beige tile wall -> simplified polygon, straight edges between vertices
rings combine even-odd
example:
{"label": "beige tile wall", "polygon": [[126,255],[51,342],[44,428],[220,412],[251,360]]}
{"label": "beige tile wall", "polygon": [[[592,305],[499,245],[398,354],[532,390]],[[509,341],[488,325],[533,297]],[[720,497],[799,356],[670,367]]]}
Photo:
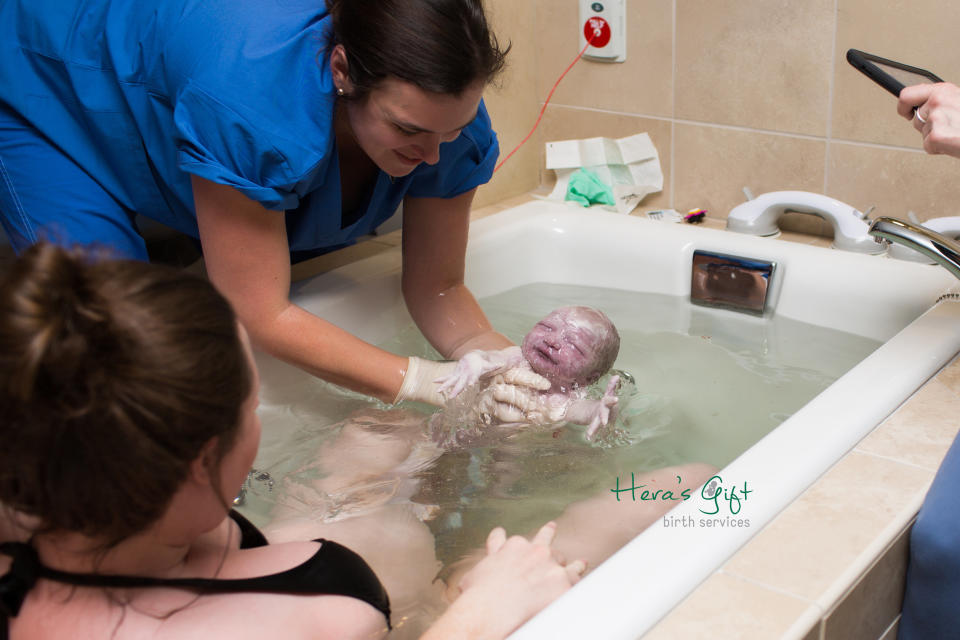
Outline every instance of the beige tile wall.
{"label": "beige tile wall", "polygon": [[[486,93],[484,98],[501,144],[501,159],[523,139],[533,125],[541,105],[536,89],[537,68],[533,62],[538,56],[538,46],[533,36],[538,33],[535,3],[525,0],[486,0],[487,12],[501,45],[509,44],[511,48],[507,58],[507,67],[502,75]],[[543,145],[531,139],[496,174],[493,181],[481,189],[475,199],[475,207],[481,207],[494,203],[507,197],[528,191],[536,187],[538,179],[538,167],[542,162],[539,149]]]}
{"label": "beige tile wall", "polygon": [[[664,193],[646,198],[641,209],[707,207],[710,216],[722,218],[743,199],[744,185],[756,193],[795,188],[825,193],[863,210],[876,204],[874,215],[903,216],[912,209],[921,219],[960,214],[960,160],[923,154],[917,132],[896,114],[895,99],[847,64],[845,50],[854,47],[930,69],[945,78],[960,82],[960,43],[956,36],[960,5],[952,0],[921,0],[880,3],[866,0],[627,0],[627,61],[618,65],[580,60],[556,90],[537,133],[479,194],[477,204],[487,204],[530,190],[553,179],[543,168],[543,143],[548,140],[604,135],[618,137],[647,130],[658,148],[665,177]],[[577,53],[578,14],[576,0],[486,0],[498,33],[514,45],[500,90],[490,90],[487,99],[505,154],[527,134],[553,83]],[[805,215],[791,218],[803,230],[828,232],[827,227]]]}

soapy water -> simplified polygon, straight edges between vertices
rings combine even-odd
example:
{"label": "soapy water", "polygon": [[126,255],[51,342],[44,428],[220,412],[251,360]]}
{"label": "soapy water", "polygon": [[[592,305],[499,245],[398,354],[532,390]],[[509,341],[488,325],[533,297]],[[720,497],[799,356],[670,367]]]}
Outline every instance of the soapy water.
{"label": "soapy water", "polygon": [[[264,439],[254,467],[271,477],[269,490],[252,479],[247,485],[243,513],[259,524],[268,524],[278,500],[330,521],[346,517],[374,496],[409,499],[427,521],[436,541],[437,557],[446,564],[481,546],[492,526],[503,525],[510,532],[529,532],[556,516],[570,503],[611,490],[617,478],[686,462],[705,462],[722,468],[879,346],[875,340],[778,317],[758,318],[729,311],[692,306],[686,298],[569,285],[531,284],[480,301],[494,326],[517,343],[536,322],[554,308],[571,304],[594,306],[609,315],[621,335],[621,349],[614,368],[622,377],[616,422],[594,442],[586,442],[581,425],[538,427],[480,446],[445,453],[428,447],[414,451],[397,474],[379,475],[335,495],[312,488],[332,470],[322,468],[318,453],[335,441],[346,416],[392,409],[386,405],[304,375],[281,394],[296,401],[260,405]],[[394,338],[380,345],[393,352],[438,359],[414,325],[399,328]],[[601,395],[610,375],[596,382],[591,393]],[[410,404],[426,420],[434,408]],[[407,410],[402,420],[417,422],[417,414]],[[356,454],[362,465],[364,451]]]}

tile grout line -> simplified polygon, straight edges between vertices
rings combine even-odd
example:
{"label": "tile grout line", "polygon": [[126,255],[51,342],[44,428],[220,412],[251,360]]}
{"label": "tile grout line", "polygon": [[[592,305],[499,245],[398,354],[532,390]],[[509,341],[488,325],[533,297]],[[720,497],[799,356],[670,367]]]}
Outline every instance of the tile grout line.
{"label": "tile grout line", "polygon": [[822,607],[815,601],[782,588],[771,585],[765,582],[730,571],[723,566],[715,572],[721,574],[766,590],[771,591],[786,596],[822,610]]}
{"label": "tile grout line", "polygon": [[880,635],[878,640],[881,640],[887,636],[899,623],[902,617],[902,613],[897,615],[894,619],[888,626]]}
{"label": "tile grout line", "polygon": [[902,465],[911,468],[932,473],[936,473],[939,466],[933,468],[905,460],[896,458],[886,455],[877,453],[860,448],[859,444],[847,454],[855,452],[864,455],[877,459]]}
{"label": "tile grout line", "polygon": [[676,196],[675,190],[676,184],[676,127],[677,71],[677,31],[676,0],[671,3],[671,28],[672,32],[671,41],[671,58],[672,62],[671,93],[670,143],[670,190],[668,198],[668,206],[674,209]]}
{"label": "tile grout line", "polygon": [[839,0],[834,0],[833,23],[833,32],[830,71],[828,86],[826,130],[826,142],[824,152],[823,194],[828,193],[830,171],[831,145],[833,141],[832,130],[833,113],[837,56],[837,45],[839,14]]}
{"label": "tile grout line", "polygon": [[[827,137],[767,129],[762,129],[733,125],[638,113],[627,112],[551,102],[548,108],[558,108],[578,110],[611,115],[633,117],[677,124],[700,126],[717,129],[753,133],[760,133],[780,137],[822,142],[827,143]],[[914,153],[922,155],[927,153],[922,149],[870,142],[832,138],[828,141],[833,144]]]}

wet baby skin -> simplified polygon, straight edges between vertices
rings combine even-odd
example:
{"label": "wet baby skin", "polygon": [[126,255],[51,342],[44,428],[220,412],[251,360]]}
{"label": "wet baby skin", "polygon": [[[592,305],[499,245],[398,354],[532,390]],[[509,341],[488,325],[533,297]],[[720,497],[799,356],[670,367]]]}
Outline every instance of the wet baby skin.
{"label": "wet baby skin", "polygon": [[533,371],[551,382],[551,391],[564,392],[594,383],[612,365],[619,348],[619,336],[609,319],[599,311],[588,307],[562,307],[553,311],[537,323],[524,337],[521,348],[523,357]]}
{"label": "wet baby skin", "polygon": [[[600,427],[606,425],[617,402],[615,390],[620,378],[613,376],[602,399],[594,400],[585,397],[584,388],[599,379],[613,364],[619,349],[619,336],[613,324],[601,311],[588,307],[577,306],[557,308],[537,323],[525,337],[521,346],[495,351],[473,351],[461,358],[454,373],[442,380],[441,389],[452,400],[465,389],[480,384],[478,395],[471,399],[479,416],[478,426],[498,422],[489,418],[497,407],[499,416],[507,415],[507,423],[530,424],[547,424],[565,421],[589,426],[586,435],[590,440]],[[524,410],[503,411],[504,404]],[[538,378],[543,383],[536,388],[531,381]],[[521,381],[527,386],[516,386],[516,381]],[[457,440],[465,434],[457,433]]]}

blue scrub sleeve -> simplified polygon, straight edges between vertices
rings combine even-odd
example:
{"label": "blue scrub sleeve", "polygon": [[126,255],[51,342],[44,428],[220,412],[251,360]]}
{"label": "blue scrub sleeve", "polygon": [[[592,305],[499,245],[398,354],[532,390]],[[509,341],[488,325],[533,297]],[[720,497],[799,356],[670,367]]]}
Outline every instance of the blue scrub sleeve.
{"label": "blue scrub sleeve", "polygon": [[315,170],[324,157],[315,149],[303,146],[300,142],[279,134],[260,124],[255,113],[244,114],[224,104],[192,83],[180,95],[174,110],[174,121],[177,134],[178,166],[181,170],[217,183],[233,187],[270,210],[295,209],[308,188]]}

